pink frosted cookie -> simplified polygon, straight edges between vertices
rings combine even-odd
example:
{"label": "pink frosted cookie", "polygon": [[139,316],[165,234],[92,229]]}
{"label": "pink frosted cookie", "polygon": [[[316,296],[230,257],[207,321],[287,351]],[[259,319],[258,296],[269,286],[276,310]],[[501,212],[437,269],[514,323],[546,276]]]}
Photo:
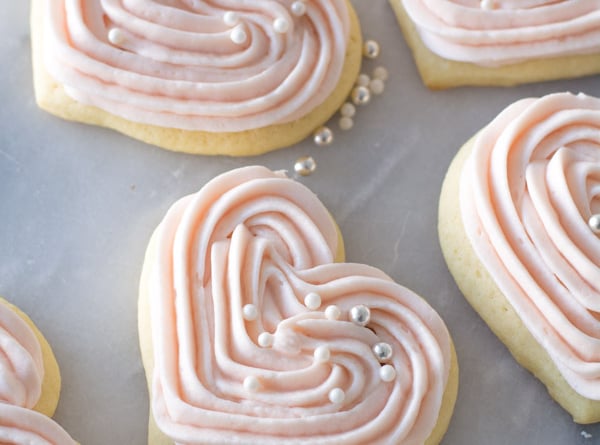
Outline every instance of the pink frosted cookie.
{"label": "pink frosted cookie", "polygon": [[600,0],[389,0],[395,11],[405,37],[412,51],[424,83],[431,88],[445,88],[466,85],[501,85],[508,86],[522,83],[583,76],[600,73]]}
{"label": "pink frosted cookie", "polygon": [[559,93],[536,99],[525,99],[512,104],[460,150],[449,169],[440,198],[439,233],[443,252],[451,272],[464,295],[521,364],[535,374],[547,387],[552,397],[580,423],[600,422],[600,207],[600,99],[580,94]]}
{"label": "pink frosted cookie", "polygon": [[291,0],[215,1],[193,0],[162,1],[154,0],[32,0],[32,41],[36,98],[40,107],[63,118],[112,128],[135,138],[172,150],[203,154],[252,155],[291,145],[305,138],[337,111],[353,86],[361,65],[362,43],[358,20],[349,0]]}
{"label": "pink frosted cookie", "polygon": [[379,270],[365,265],[343,263],[343,244],[335,222],[316,196],[300,183],[262,167],[246,167],[218,176],[196,193],[175,203],[156,230],[147,250],[140,287],[139,320],[141,346],[151,394],[149,444],[243,443],[248,444],[438,444],[447,428],[456,398],[458,369],[451,339],[442,320],[423,299],[396,283]]}
{"label": "pink frosted cookie", "polygon": [[60,376],[58,367],[50,346],[30,319],[13,305],[0,298],[0,444],[20,444],[77,445],[62,428],[47,416],[53,415],[57,405],[60,391]]}

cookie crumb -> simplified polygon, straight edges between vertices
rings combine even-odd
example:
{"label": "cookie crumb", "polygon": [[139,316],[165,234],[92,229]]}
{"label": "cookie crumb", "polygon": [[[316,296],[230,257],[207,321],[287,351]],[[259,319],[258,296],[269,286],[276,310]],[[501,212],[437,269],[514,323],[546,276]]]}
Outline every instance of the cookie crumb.
{"label": "cookie crumb", "polygon": [[592,434],[589,433],[585,431],[581,431],[580,435],[585,439],[591,439],[593,437]]}

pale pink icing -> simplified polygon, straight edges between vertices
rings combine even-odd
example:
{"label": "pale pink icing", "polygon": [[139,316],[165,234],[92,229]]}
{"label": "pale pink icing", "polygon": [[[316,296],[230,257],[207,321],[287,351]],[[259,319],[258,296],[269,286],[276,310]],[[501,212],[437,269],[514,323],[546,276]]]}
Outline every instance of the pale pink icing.
{"label": "pale pink icing", "polygon": [[482,9],[480,0],[401,0],[425,45],[433,52],[446,59],[492,66],[518,62],[532,59],[577,54],[595,53],[600,51],[600,0],[494,0],[495,7],[491,9]]}
{"label": "pale pink icing", "polygon": [[591,215],[600,213],[600,98],[562,93],[517,102],[506,109],[477,137],[472,154],[465,165],[461,179],[460,196],[463,223],[474,250],[498,286],[534,337],[548,353],[568,383],[580,394],[590,399],[600,400],[600,238],[593,233],[587,222]]}
{"label": "pale pink icing", "polygon": [[41,348],[35,335],[27,323],[5,304],[0,303],[0,402],[3,402],[28,408],[34,408],[40,397],[44,372]]}
{"label": "pale pink icing", "polygon": [[[366,265],[333,263],[338,241],[335,224],[316,196],[299,183],[261,167],[245,167],[217,177],[196,194],[179,200],[169,211],[155,233],[156,251],[148,268],[154,362],[152,405],[154,416],[160,429],[178,444],[214,443],[275,444],[422,444],[435,426],[449,372],[451,349],[449,335],[441,319],[424,300],[394,282],[382,272]],[[397,378],[388,384],[379,378],[380,365],[370,348],[379,341],[391,343]],[[359,303],[370,306],[372,313],[371,330],[348,322],[348,310]],[[302,302],[309,292],[317,292],[323,300],[320,309],[308,310]],[[326,364],[315,363],[312,355],[318,346],[329,347],[332,359]],[[259,348],[256,338],[264,331],[274,334],[273,348]],[[337,386],[345,392],[345,401],[339,406],[329,401],[328,392]],[[258,377],[262,387],[255,393],[245,390],[242,383],[247,376]],[[328,320],[324,314],[326,306],[336,304],[343,312],[339,320]],[[241,308],[252,303],[258,308],[258,320],[246,321]]]}
{"label": "pale pink icing", "polygon": [[[217,132],[253,129],[292,121],[307,114],[326,99],[334,89],[341,75],[349,36],[350,20],[346,0],[312,0],[307,3],[307,14],[298,18],[290,12],[291,0],[264,0],[244,1],[222,0],[44,0],[45,27],[44,42],[46,67],[50,74],[65,86],[65,91],[77,101],[95,106],[132,121],[172,128]],[[223,18],[227,11],[238,11],[249,40],[240,46],[230,39],[231,26],[225,24]],[[112,28],[119,28],[126,39],[121,46],[112,45],[107,37]],[[284,17],[290,24],[289,32],[282,34],[275,32],[273,22],[278,17]]]}
{"label": "pale pink icing", "polygon": [[60,426],[51,419],[44,415],[32,410],[0,402],[0,444],[15,445],[75,445],[76,443]]}

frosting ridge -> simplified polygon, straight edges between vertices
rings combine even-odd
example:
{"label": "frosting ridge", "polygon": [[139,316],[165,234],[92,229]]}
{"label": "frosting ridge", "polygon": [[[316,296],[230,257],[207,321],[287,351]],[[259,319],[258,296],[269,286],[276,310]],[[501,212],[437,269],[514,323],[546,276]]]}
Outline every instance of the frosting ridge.
{"label": "frosting ridge", "polygon": [[10,445],[10,444],[19,445],[25,444],[34,445],[76,445],[76,443],[58,424],[48,417],[35,411],[17,406],[10,405],[0,401],[0,443]]}
{"label": "frosting ridge", "polygon": [[[153,238],[154,253],[148,266],[150,314],[155,363],[152,378],[152,402],[154,417],[160,429],[177,443],[219,443],[226,439],[248,444],[423,443],[435,425],[449,372],[452,345],[443,322],[426,302],[376,269],[365,265],[334,262],[338,248],[338,233],[334,221],[315,195],[299,183],[261,167],[246,167],[218,176],[197,193],[175,203],[159,226]],[[398,376],[390,382],[381,380],[381,365],[371,349],[379,342],[387,342],[394,352],[390,362]],[[371,312],[368,328],[353,323],[347,316],[352,306],[367,304]],[[303,299],[312,292],[319,296],[319,307],[310,310]],[[335,305],[342,316],[328,316],[326,308]],[[271,334],[272,341],[261,345],[259,338],[264,332]],[[247,304],[256,308],[256,317],[244,315]],[[342,399],[331,396],[332,390],[342,390]]]}
{"label": "frosting ridge", "polygon": [[[231,1],[153,0],[50,0],[45,3],[45,62],[48,72],[65,87],[67,94],[77,101],[100,108],[131,121],[179,129],[218,132],[235,132],[289,122],[307,114],[325,100],[334,89],[341,75],[350,29],[349,11],[345,0],[314,0],[309,3],[306,14],[298,18],[290,11],[290,0],[242,2]],[[240,29],[247,40],[236,44],[231,34],[233,29]],[[281,18],[288,26],[287,32],[278,32],[272,23]],[[225,16],[229,11],[237,14],[235,23],[226,23]]]}
{"label": "frosting ridge", "polygon": [[460,194],[462,220],[473,248],[500,290],[515,309],[526,327],[548,353],[565,379],[576,392],[589,399],[600,400],[600,325],[598,314],[600,307],[600,239],[588,226],[589,217],[600,210],[600,99],[580,94],[559,93],[538,99],[524,99],[510,106],[482,131],[475,141],[473,151],[466,163],[461,177]]}
{"label": "frosting ridge", "polygon": [[574,54],[588,54],[600,51],[600,2],[596,0],[533,0],[529,1],[493,0],[491,8],[483,8],[481,0],[403,0],[403,5],[414,24],[423,42],[430,50],[443,58],[485,66],[496,66],[540,58],[556,57]]}

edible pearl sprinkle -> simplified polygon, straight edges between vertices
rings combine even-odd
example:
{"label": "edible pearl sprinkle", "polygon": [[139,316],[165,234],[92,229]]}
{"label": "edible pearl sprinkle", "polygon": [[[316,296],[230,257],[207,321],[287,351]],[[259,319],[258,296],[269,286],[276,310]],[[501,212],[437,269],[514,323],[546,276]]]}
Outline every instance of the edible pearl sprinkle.
{"label": "edible pearl sprinkle", "polygon": [[238,24],[240,18],[239,14],[233,11],[228,11],[224,14],[223,19],[224,23],[228,26],[232,27]]}
{"label": "edible pearl sprinkle", "polygon": [[239,25],[232,29],[230,33],[230,37],[233,42],[237,44],[242,44],[246,42],[248,38],[243,26]]}
{"label": "edible pearl sprinkle", "polygon": [[368,88],[364,86],[358,86],[353,89],[351,94],[352,100],[355,105],[366,105],[370,100],[371,96],[370,92]]}
{"label": "edible pearl sprinkle", "polygon": [[362,305],[358,305],[351,308],[349,315],[350,321],[357,325],[362,326],[366,326],[370,321],[371,314],[370,313],[370,309],[366,306]]}
{"label": "edible pearl sprinkle", "polygon": [[495,5],[494,4],[494,0],[481,0],[481,8],[485,10],[490,10],[494,9]]}
{"label": "edible pearl sprinkle", "polygon": [[350,130],[353,126],[354,123],[352,118],[344,116],[345,117],[340,118],[339,123],[339,125],[340,129],[345,130]]}
{"label": "edible pearl sprinkle", "polygon": [[373,71],[373,76],[375,79],[379,79],[383,81],[384,81],[388,80],[389,76],[389,72],[386,68],[382,66],[377,66]]}
{"label": "edible pearl sprinkle", "polygon": [[370,83],[369,88],[373,94],[377,95],[381,95],[384,92],[385,86],[384,82],[380,79],[373,79]]}
{"label": "edible pearl sprinkle", "polygon": [[364,42],[363,51],[363,55],[368,58],[373,59],[378,57],[380,53],[380,47],[379,43],[374,40],[368,40]]}
{"label": "edible pearl sprinkle", "polygon": [[385,382],[389,382],[393,381],[396,377],[396,371],[394,367],[390,365],[385,365],[380,368],[379,372],[381,380]]}
{"label": "edible pearl sprinkle", "polygon": [[357,77],[356,84],[358,86],[362,86],[367,87],[369,84],[371,80],[369,76],[366,74],[362,73]]}
{"label": "edible pearl sprinkle", "polygon": [[588,222],[589,225],[592,231],[596,234],[600,234],[600,214],[596,214],[591,216]]}
{"label": "edible pearl sprinkle", "polygon": [[338,320],[341,315],[341,311],[338,307],[334,305],[329,305],[325,310],[325,317],[330,320]]}
{"label": "edible pearl sprinkle", "polygon": [[251,304],[246,304],[243,308],[242,310],[243,314],[243,318],[248,321],[253,321],[257,319],[258,315],[258,311],[255,305]]}
{"label": "edible pearl sprinkle", "polygon": [[345,398],[345,394],[343,390],[339,388],[333,388],[329,393],[329,399],[332,403],[337,404],[342,404]]}
{"label": "edible pearl sprinkle", "polygon": [[113,28],[109,30],[108,35],[108,41],[114,45],[122,45],[125,41],[125,37],[123,33],[120,29],[116,28]]}
{"label": "edible pearl sprinkle", "polygon": [[292,13],[296,16],[301,16],[305,14],[307,10],[306,4],[302,1],[294,1],[296,2],[292,3],[291,8]]}
{"label": "edible pearl sprinkle", "polygon": [[258,379],[254,376],[249,376],[244,379],[243,384],[244,389],[249,392],[257,392],[260,387],[260,383]]}
{"label": "edible pearl sprinkle", "polygon": [[282,17],[279,17],[274,20],[273,25],[274,30],[278,33],[284,34],[285,33],[289,30],[290,25],[287,19]]}
{"label": "edible pearl sprinkle", "polygon": [[306,307],[312,310],[314,310],[318,309],[321,305],[321,298],[319,294],[312,292],[311,292],[305,296],[304,303]]}
{"label": "edible pearl sprinkle", "polygon": [[320,146],[325,146],[329,145],[333,142],[334,138],[333,133],[329,127],[323,126],[315,131],[314,136],[314,143]]}
{"label": "edible pearl sprinkle", "polygon": [[340,109],[340,114],[345,117],[353,117],[356,113],[356,108],[352,103],[348,102],[345,102]]}
{"label": "edible pearl sprinkle", "polygon": [[296,160],[294,167],[294,171],[298,174],[302,176],[307,176],[311,174],[315,171],[317,166],[315,161],[312,157],[308,156],[304,156]]}
{"label": "edible pearl sprinkle", "polygon": [[271,334],[267,332],[262,332],[258,337],[258,345],[264,348],[268,348],[272,346],[274,341],[274,336]]}
{"label": "edible pearl sprinkle", "polygon": [[314,354],[314,358],[317,363],[325,363],[329,361],[330,357],[330,351],[328,347],[326,346],[320,346],[315,349]]}
{"label": "edible pearl sprinkle", "polygon": [[375,355],[380,362],[384,362],[391,359],[393,353],[392,348],[389,344],[384,342],[380,342],[373,346],[373,351]]}

